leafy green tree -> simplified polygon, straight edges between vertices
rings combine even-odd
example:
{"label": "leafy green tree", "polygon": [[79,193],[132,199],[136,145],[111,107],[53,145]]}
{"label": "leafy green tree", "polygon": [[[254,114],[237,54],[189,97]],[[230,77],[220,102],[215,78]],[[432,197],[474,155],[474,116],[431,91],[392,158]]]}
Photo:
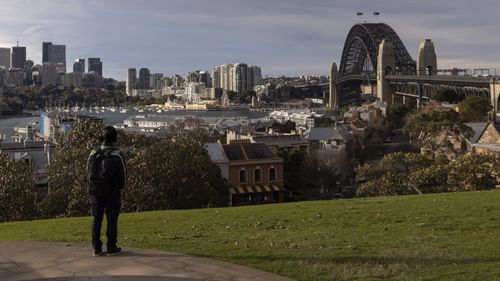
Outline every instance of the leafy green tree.
{"label": "leafy green tree", "polygon": [[473,154],[468,154],[463,156],[459,159],[450,163],[451,167],[449,177],[449,181],[454,190],[459,191],[482,190],[494,189],[497,183],[497,178],[500,173],[500,159],[498,156],[491,154],[483,154],[475,153]]}
{"label": "leafy green tree", "polygon": [[466,125],[460,120],[460,116],[457,112],[450,110],[442,110],[435,109],[431,110],[422,110],[410,115],[403,129],[413,139],[418,141],[423,145],[431,145],[434,136],[441,132],[442,129],[448,129],[459,135],[462,135],[467,138],[471,136],[473,132],[472,128]]}
{"label": "leafy green tree", "polygon": [[463,122],[481,121],[485,120],[488,112],[492,109],[492,105],[490,103],[486,98],[482,97],[475,96],[471,96],[462,101],[458,104],[460,117]]}
{"label": "leafy green tree", "polygon": [[36,216],[37,193],[34,186],[33,178],[33,174],[31,166],[21,161],[13,159],[3,153],[0,153],[0,222],[34,219]]}
{"label": "leafy green tree", "polygon": [[138,211],[168,209],[181,209],[220,206],[227,206],[229,199],[229,185],[221,176],[221,171],[211,160],[202,142],[185,134],[177,134],[171,138],[162,140],[153,145],[142,150],[133,158],[129,162],[128,184],[123,194],[123,205],[125,211]]}

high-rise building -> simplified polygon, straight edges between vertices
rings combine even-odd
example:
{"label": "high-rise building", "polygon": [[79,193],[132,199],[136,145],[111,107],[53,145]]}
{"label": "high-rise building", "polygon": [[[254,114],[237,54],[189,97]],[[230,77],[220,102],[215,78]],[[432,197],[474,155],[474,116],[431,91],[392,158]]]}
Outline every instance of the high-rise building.
{"label": "high-rise building", "polygon": [[199,83],[204,84],[206,88],[207,87],[211,87],[211,83],[210,74],[208,71],[199,71],[198,73],[198,77]]}
{"label": "high-rise building", "polygon": [[139,71],[139,89],[149,89],[150,87],[149,82],[150,70],[147,68],[141,68]]}
{"label": "high-rise building", "polygon": [[43,42],[42,45],[42,63],[51,62],[56,64],[56,73],[66,73],[66,46],[64,45],[57,45],[53,44],[50,42]]}
{"label": "high-rise building", "polygon": [[76,73],[84,73],[85,71],[85,59],[75,59],[74,63],[73,64],[73,72]]}
{"label": "high-rise building", "polygon": [[219,67],[214,67],[212,71],[212,87],[215,88],[221,88],[221,68]]}
{"label": "high-rise building", "polygon": [[13,68],[20,69],[24,69],[26,64],[26,47],[19,46],[16,46],[12,47],[12,54],[11,67]]}
{"label": "high-rise building", "polygon": [[161,73],[155,73],[150,75],[150,87],[151,89],[160,90],[162,89],[162,83],[161,79],[163,78],[163,74]]}
{"label": "high-rise building", "polygon": [[91,72],[95,72],[102,76],[103,72],[102,63],[100,59],[101,58],[95,57],[97,58],[88,58],[88,71]]}
{"label": "high-rise building", "polygon": [[50,55],[52,43],[50,42],[43,42],[42,45],[42,63],[49,62],[50,60]]}
{"label": "high-rise building", "polygon": [[184,83],[184,81],[182,77],[180,75],[176,74],[173,76],[172,77],[172,83],[173,87],[177,88],[181,88],[183,83]]}
{"label": "high-rise building", "polygon": [[128,68],[127,72],[126,81],[126,92],[127,96],[132,96],[132,91],[136,88],[137,72],[135,68]]}
{"label": "high-rise building", "polygon": [[9,69],[11,65],[11,49],[9,48],[0,48],[0,66],[2,66],[6,68],[7,69]]}
{"label": "high-rise building", "polygon": [[42,66],[42,84],[45,85],[56,85],[57,83],[57,64],[53,62],[44,62]]}
{"label": "high-rise building", "polygon": [[261,68],[257,66],[249,65],[242,63],[237,64],[225,64],[220,66],[213,69],[213,77],[212,81],[214,88],[221,88],[225,90],[234,91],[240,93],[244,93],[253,90],[255,86],[262,84],[262,79]]}
{"label": "high-rise building", "polygon": [[233,67],[233,65],[231,64],[223,64],[225,65],[221,65],[220,70],[220,84],[221,88],[225,89],[226,90],[230,90],[231,86],[230,81],[231,70]]}
{"label": "high-rise building", "polygon": [[256,86],[261,85],[262,83],[262,77],[261,68],[257,66],[253,65],[251,67],[253,76],[252,83],[252,89]]}

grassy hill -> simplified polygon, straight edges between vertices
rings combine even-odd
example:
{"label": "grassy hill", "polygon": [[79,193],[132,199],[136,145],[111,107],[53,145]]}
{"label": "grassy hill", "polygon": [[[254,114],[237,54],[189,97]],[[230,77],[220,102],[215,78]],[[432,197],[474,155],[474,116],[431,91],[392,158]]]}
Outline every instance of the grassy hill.
{"label": "grassy hill", "polygon": [[[120,219],[119,243],[123,246],[157,249],[198,255],[253,267],[299,280],[500,280],[500,191],[445,194],[295,203],[249,207],[179,211],[167,211],[123,214]],[[90,217],[76,218],[0,224],[0,240],[27,240],[90,243]]]}

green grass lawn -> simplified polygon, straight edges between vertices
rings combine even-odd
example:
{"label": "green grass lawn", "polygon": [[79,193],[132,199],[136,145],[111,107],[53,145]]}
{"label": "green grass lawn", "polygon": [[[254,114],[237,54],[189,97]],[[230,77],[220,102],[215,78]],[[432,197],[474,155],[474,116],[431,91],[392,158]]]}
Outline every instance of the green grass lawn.
{"label": "green grass lawn", "polygon": [[[300,280],[500,280],[500,191],[428,195],[293,203],[249,207],[179,211],[167,211],[123,214],[119,222],[119,244],[123,246],[164,250],[198,255],[252,267]],[[15,240],[58,241],[90,243],[90,217],[0,224],[0,240]]]}

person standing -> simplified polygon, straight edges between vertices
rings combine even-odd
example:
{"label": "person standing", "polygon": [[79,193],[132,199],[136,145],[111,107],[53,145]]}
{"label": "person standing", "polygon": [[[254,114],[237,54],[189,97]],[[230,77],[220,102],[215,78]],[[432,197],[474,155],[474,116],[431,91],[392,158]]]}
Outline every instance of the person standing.
{"label": "person standing", "polygon": [[[122,249],[117,246],[117,231],[118,218],[121,206],[121,191],[125,187],[126,179],[126,167],[123,155],[115,145],[117,141],[117,130],[112,126],[106,126],[103,130],[100,139],[101,145],[90,153],[87,164],[87,190],[90,196],[91,206],[91,212],[93,217],[92,226],[92,243],[94,256],[101,256],[105,255],[110,256],[122,253]],[[106,253],[103,252],[101,237],[101,229],[104,213],[106,214],[107,222],[106,237],[107,235]]]}

